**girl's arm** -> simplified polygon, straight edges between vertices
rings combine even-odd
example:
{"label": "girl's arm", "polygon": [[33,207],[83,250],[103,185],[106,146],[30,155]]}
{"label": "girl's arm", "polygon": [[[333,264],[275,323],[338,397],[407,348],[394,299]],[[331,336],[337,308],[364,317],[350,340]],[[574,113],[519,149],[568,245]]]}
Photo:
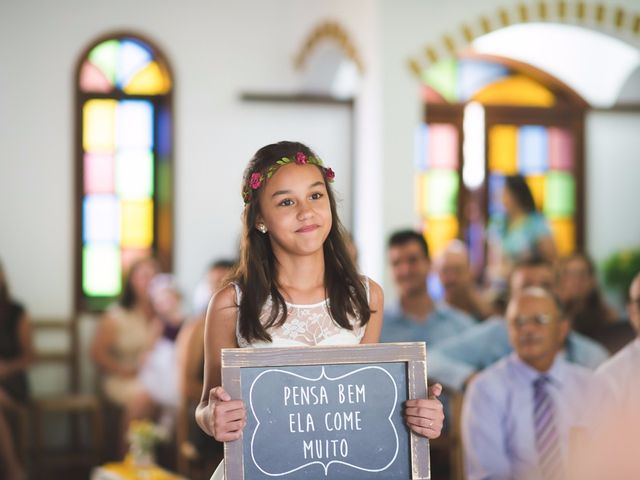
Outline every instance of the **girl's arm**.
{"label": "girl's arm", "polygon": [[233,441],[241,437],[241,433],[246,423],[245,409],[242,400],[232,400],[221,386],[221,349],[226,348],[237,348],[236,332],[237,310],[234,287],[230,285],[215,294],[208,307],[205,323],[204,350],[204,380],[201,401],[196,410],[196,421],[205,432],[219,441]]}
{"label": "girl's arm", "polygon": [[361,344],[372,343],[378,343],[382,327],[384,303],[384,296],[383,291],[379,284],[370,279],[369,278],[370,302],[371,315],[369,321],[366,325],[365,333],[360,342]]}

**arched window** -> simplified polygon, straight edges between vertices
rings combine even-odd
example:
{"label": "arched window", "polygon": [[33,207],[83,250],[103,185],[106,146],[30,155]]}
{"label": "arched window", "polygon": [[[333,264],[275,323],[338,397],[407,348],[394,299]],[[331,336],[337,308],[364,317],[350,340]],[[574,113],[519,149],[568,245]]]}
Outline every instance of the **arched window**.
{"label": "arched window", "polygon": [[76,310],[101,310],[121,293],[123,276],[132,262],[141,257],[155,255],[165,269],[170,269],[172,261],[172,153],[173,149],[171,97],[172,79],[165,58],[147,41],[133,35],[119,34],[103,38],[92,44],[80,58],[76,78],[76,252]]}

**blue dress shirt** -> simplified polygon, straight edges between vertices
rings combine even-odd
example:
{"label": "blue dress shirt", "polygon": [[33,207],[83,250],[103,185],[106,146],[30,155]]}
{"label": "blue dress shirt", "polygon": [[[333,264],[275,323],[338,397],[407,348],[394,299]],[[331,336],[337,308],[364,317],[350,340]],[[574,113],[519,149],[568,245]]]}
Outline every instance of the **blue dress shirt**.
{"label": "blue dress shirt", "polygon": [[383,325],[380,340],[382,342],[426,342],[430,348],[448,338],[453,337],[477,324],[472,317],[461,311],[442,303],[435,304],[433,309],[421,323],[409,317],[403,312],[399,302],[394,302],[384,312]]}
{"label": "blue dress shirt", "polygon": [[[469,480],[542,480],[535,440],[533,408],[533,382],[542,374],[521,361],[514,353],[480,373],[471,383],[465,394],[462,416],[462,435],[464,447],[466,472]],[[596,426],[588,422],[589,405],[602,405],[605,395],[604,389],[600,388],[593,373],[583,367],[568,363],[561,355],[557,355],[552,367],[546,374],[551,379],[547,387],[554,403],[556,427],[566,465],[570,428]]]}
{"label": "blue dress shirt", "polygon": [[[504,357],[510,354],[513,350],[509,340],[507,326],[505,320],[500,317],[494,316],[455,337],[438,344],[430,351],[429,366],[430,376],[456,390],[462,390],[464,383],[469,376],[476,372],[484,369]],[[602,346],[589,338],[572,331],[567,338],[564,353],[568,361],[594,370],[609,357],[608,351]]]}

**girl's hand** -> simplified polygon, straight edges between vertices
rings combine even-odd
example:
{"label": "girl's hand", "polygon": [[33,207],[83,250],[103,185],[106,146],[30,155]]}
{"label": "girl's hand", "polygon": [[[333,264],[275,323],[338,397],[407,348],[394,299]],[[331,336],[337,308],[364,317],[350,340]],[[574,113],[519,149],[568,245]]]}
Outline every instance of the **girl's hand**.
{"label": "girl's hand", "polygon": [[442,385],[436,384],[429,388],[429,399],[417,399],[406,401],[405,418],[406,422],[410,429],[415,433],[431,439],[435,439],[439,437],[443,426],[444,419],[443,404],[436,398],[442,393]]}
{"label": "girl's hand", "polygon": [[235,441],[241,438],[243,429],[246,424],[246,411],[242,400],[232,400],[228,393],[220,386],[210,389],[207,417],[208,428],[214,438],[221,442]]}

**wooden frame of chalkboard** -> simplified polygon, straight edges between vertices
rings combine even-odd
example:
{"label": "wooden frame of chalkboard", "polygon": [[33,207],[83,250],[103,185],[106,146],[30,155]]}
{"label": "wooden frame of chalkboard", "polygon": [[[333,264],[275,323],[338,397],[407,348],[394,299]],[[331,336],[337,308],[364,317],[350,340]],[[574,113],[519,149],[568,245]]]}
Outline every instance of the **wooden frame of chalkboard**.
{"label": "wooden frame of chalkboard", "polygon": [[[330,346],[271,348],[238,348],[222,350],[222,384],[231,397],[236,399],[243,398],[242,369],[246,372],[285,372],[288,367],[311,366],[333,368],[342,368],[351,364],[379,365],[367,368],[382,370],[381,365],[401,364],[405,377],[402,381],[406,386],[408,398],[427,398],[427,373],[425,344],[421,342],[403,343],[370,344],[353,346]],[[224,446],[225,460],[225,480],[253,480],[253,478],[266,478],[281,477],[282,479],[297,478],[289,472],[276,474],[265,472],[258,467],[265,475],[252,475],[249,466],[253,468],[253,464],[245,466],[243,439],[250,435],[246,426],[241,439],[231,442],[226,442]],[[413,480],[430,480],[429,440],[410,431],[404,426],[407,435],[396,435],[396,441],[400,443],[399,437],[409,438],[409,443],[404,450],[408,455],[407,477]],[[328,466],[322,462],[314,462],[323,464],[325,478],[333,478],[328,473],[329,464],[344,462],[329,462]],[[248,419],[251,414],[247,398],[244,398]],[[294,470],[300,470],[308,465],[303,465]],[[251,454],[249,461],[253,460],[253,448]],[[307,380],[312,379],[291,374]],[[323,377],[334,381],[335,378]],[[323,376],[326,369],[322,368]]]}

